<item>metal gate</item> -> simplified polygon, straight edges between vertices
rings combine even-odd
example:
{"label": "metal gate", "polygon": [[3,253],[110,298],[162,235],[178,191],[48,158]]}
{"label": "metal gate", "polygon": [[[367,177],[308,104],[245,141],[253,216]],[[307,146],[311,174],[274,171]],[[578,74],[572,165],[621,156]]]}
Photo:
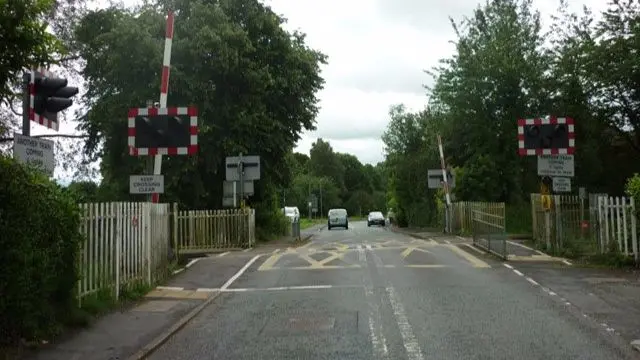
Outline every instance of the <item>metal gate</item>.
{"label": "metal gate", "polygon": [[505,227],[505,216],[504,212],[500,215],[490,213],[477,210],[472,210],[473,240],[473,244],[506,260],[508,259],[507,242],[507,235]]}

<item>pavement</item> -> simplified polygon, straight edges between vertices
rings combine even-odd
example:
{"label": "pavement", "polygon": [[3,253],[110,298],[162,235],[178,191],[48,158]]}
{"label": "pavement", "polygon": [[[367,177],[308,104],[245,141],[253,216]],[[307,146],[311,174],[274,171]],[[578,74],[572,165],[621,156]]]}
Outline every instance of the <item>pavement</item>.
{"label": "pavement", "polygon": [[[584,276],[576,268],[557,261],[502,261],[471,245],[468,239],[448,236],[411,236],[380,227],[367,227],[365,222],[353,222],[348,229],[310,229],[311,241],[299,247],[272,245],[236,252],[229,252],[192,260],[187,269],[173,277],[166,285],[151,292],[143,303],[128,311],[107,316],[83,333],[40,354],[39,359],[216,359],[410,359],[638,359],[640,354],[630,346],[640,315],[634,301],[640,295],[623,289],[632,285],[637,289],[637,278],[628,275],[625,282],[595,275]],[[590,295],[585,285],[601,288]],[[589,301],[592,295],[605,302]]]}

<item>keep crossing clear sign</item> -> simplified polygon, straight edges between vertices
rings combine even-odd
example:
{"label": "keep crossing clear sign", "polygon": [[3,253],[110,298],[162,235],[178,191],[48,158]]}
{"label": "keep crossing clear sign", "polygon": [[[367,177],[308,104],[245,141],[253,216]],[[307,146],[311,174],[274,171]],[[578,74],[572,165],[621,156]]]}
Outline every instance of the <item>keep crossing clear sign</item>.
{"label": "keep crossing clear sign", "polygon": [[49,176],[53,176],[55,167],[54,146],[54,141],[26,136],[14,132],[14,142],[13,153],[14,159],[20,163],[30,165],[39,168]]}
{"label": "keep crossing clear sign", "polygon": [[130,194],[151,194],[155,193],[159,194],[164,193],[164,175],[130,175]]}

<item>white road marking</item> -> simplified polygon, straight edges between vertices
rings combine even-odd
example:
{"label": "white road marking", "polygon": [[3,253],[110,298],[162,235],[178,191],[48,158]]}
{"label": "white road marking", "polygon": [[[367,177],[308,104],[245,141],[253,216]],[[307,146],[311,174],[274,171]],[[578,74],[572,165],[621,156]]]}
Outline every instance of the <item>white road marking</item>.
{"label": "white road marking", "polygon": [[185,270],[185,268],[182,268],[178,269],[174,271],[173,270],[173,275],[175,275],[179,273],[180,273]]}
{"label": "white road marking", "polygon": [[542,255],[546,255],[546,254],[540,251],[520,243],[508,240],[507,243],[512,244],[510,245],[518,246],[525,249],[536,252],[537,254]]}
{"label": "white road marking", "polygon": [[514,267],[509,264],[504,263],[503,265],[508,268],[510,269],[514,269],[512,268]]}
{"label": "white road marking", "polygon": [[272,251],[272,254],[275,254],[279,252],[280,250],[281,249],[276,249]]}
{"label": "white road marking", "polygon": [[261,257],[261,254],[255,256],[245,264],[243,268],[242,268],[225,283],[221,288],[221,290],[225,290],[226,289],[244,273],[256,260]]}
{"label": "white road marking", "polygon": [[572,263],[565,259],[564,259],[561,261],[567,265],[572,266]]}
{"label": "white road marking", "polygon": [[366,244],[366,249],[368,250],[372,250],[372,246],[370,244]]}
{"label": "white road marking", "polygon": [[465,244],[461,244],[483,255],[487,254],[486,253],[485,251],[481,250],[470,244]]}
{"label": "white road marking", "polygon": [[215,289],[211,289],[213,290],[223,292],[247,292],[270,291],[276,291],[315,290],[329,289],[340,288],[362,288],[362,285],[308,285],[306,286],[283,286],[279,287],[257,288],[237,288]]}
{"label": "white road marking", "polygon": [[513,272],[520,276],[524,276],[524,274],[518,270],[517,269],[513,269]]}
{"label": "white road marking", "polygon": [[419,344],[406,315],[404,308],[398,298],[393,287],[387,287],[386,289],[400,332],[407,355],[409,360],[423,360],[424,358]]}
{"label": "white road marking", "polygon": [[365,292],[366,298],[370,309],[368,318],[368,322],[370,339],[375,355],[378,360],[388,360],[389,358],[387,343],[383,333],[381,317],[377,300],[375,297],[371,286],[365,286]]}
{"label": "white road marking", "polygon": [[248,248],[246,249],[245,249],[241,252],[247,252],[251,250],[252,250],[252,248]]}
{"label": "white road marking", "polygon": [[157,290],[174,291],[183,291],[184,289],[184,287],[179,287],[161,286],[157,286],[156,288]]}
{"label": "white road marking", "polygon": [[218,255],[218,257],[222,257],[230,253],[229,251],[225,252],[224,252]]}
{"label": "white road marking", "polygon": [[536,281],[529,277],[526,277],[526,280],[535,286],[538,286],[539,285]]}
{"label": "white road marking", "polygon": [[452,244],[450,241],[445,239],[445,241],[444,239],[445,243],[450,244]]}
{"label": "white road marking", "polygon": [[358,248],[358,261],[361,263],[365,263],[366,261],[366,255],[364,249],[360,248]]}
{"label": "white road marking", "polygon": [[190,267],[194,264],[200,260],[200,258],[196,258],[194,259],[193,259],[186,264],[185,268],[189,268]]}
{"label": "white road marking", "polygon": [[457,238],[464,241],[468,241],[469,240],[465,238],[460,236],[456,236],[456,238]]}
{"label": "white road marking", "polygon": [[216,288],[198,288],[197,287],[196,292],[216,292],[221,290],[217,288]]}

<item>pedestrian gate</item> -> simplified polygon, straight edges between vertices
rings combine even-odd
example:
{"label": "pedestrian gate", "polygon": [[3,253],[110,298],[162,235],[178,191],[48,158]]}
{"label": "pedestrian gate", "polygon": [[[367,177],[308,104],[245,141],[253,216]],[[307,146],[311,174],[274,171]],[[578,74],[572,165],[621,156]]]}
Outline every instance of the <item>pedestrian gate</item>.
{"label": "pedestrian gate", "polygon": [[507,236],[505,226],[505,218],[504,209],[501,215],[485,212],[478,210],[472,210],[473,240],[473,244],[506,260],[508,259],[507,244]]}

